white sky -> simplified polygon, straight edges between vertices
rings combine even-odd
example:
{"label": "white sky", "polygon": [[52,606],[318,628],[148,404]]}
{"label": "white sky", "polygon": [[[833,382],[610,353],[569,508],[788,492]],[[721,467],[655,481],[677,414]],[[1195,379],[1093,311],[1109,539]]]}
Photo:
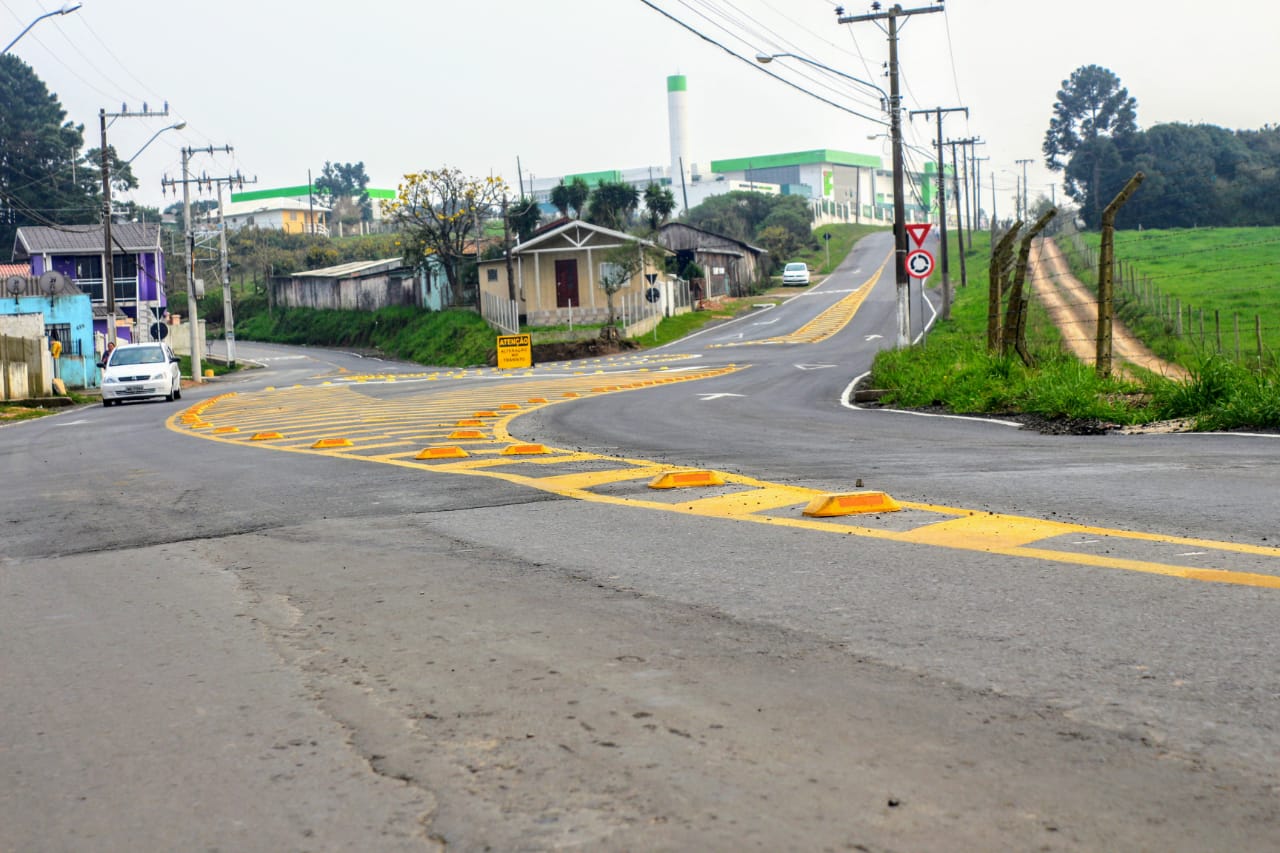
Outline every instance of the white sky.
{"label": "white sky", "polygon": [[[691,34],[638,0],[365,0],[252,0],[224,0],[200,4],[178,0],[86,0],[79,11],[42,20],[11,49],[33,68],[85,132],[87,147],[99,144],[97,111],[170,104],[170,119],[119,119],[108,139],[127,158],[161,128],[185,118],[187,129],[162,133],[134,163],[138,201],[166,206],[159,180],[180,176],[179,147],[232,144],[235,155],[197,156],[192,169],[217,176],[240,170],[263,188],[302,184],[327,161],[364,161],[373,186],[394,188],[404,172],[449,165],[475,175],[500,174],[515,186],[517,155],[527,176],[664,165],[669,161],[666,76],[687,74],[690,148],[695,162],[825,147],[888,156],[887,143],[866,138],[882,129],[797,92]],[[1042,167],[1041,143],[1061,81],[1080,65],[1095,63],[1112,69],[1137,100],[1141,127],[1164,121],[1207,122],[1238,130],[1280,122],[1279,2],[1238,0],[1228,10],[1182,0],[949,0],[945,13],[914,16],[903,26],[900,45],[906,109],[969,106],[971,113],[946,117],[945,136],[983,138],[983,206],[989,210],[991,168],[996,169],[998,214],[1011,214],[1017,158],[1030,158],[1031,197],[1046,192],[1056,177]],[[650,0],[653,4],[749,58],[758,51],[795,53],[885,87],[886,36],[872,23],[839,25],[829,0]],[[877,104],[849,93],[857,87],[792,60],[777,60],[768,68],[868,115],[879,115]],[[36,16],[61,6],[60,0],[0,0],[0,42],[6,43]],[[919,116],[907,126],[908,140],[932,156],[933,123]],[[871,3],[852,0],[846,14],[866,13]],[[931,5],[930,0],[903,0],[906,9]]]}

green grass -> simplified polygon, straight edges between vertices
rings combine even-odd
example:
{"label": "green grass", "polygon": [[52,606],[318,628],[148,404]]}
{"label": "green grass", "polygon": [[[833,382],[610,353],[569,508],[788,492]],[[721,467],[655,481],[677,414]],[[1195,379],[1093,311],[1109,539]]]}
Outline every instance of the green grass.
{"label": "green grass", "polygon": [[[1028,324],[1028,344],[1035,366],[1027,367],[1016,355],[1009,358],[986,352],[989,234],[974,233],[974,250],[966,255],[970,286],[955,288],[951,320],[937,325],[923,347],[882,351],[875,360],[872,375],[873,385],[889,390],[885,403],[912,407],[942,405],[957,413],[1031,413],[1051,418],[1095,419],[1123,425],[1179,418],[1190,419],[1198,430],[1280,429],[1280,370],[1271,365],[1258,369],[1215,354],[1195,354],[1184,361],[1192,377],[1182,384],[1159,377],[1098,379],[1091,364],[1083,364],[1064,352],[1058,333],[1034,299]],[[951,278],[959,281],[958,263],[952,263]],[[1216,285],[1201,281],[1200,292],[1212,290]],[[1244,229],[1256,235],[1261,229]]]}
{"label": "green grass", "polygon": [[[1261,327],[1262,363],[1274,363],[1280,350],[1280,251],[1280,227],[1263,228],[1213,228],[1125,231],[1116,232],[1115,253],[1122,266],[1124,281],[1116,281],[1117,316],[1161,356],[1189,366],[1217,353],[1233,358],[1237,356],[1236,329],[1239,325],[1239,359],[1256,366],[1259,362],[1257,327]],[[1169,309],[1161,313],[1148,288],[1139,286],[1144,277],[1167,299],[1181,302],[1183,319],[1180,330]],[[1097,268],[1084,268],[1080,258],[1072,261],[1083,281],[1096,284]],[[1096,232],[1082,235],[1082,240],[1096,252],[1101,238]],[[1130,268],[1139,281],[1138,287],[1131,286]],[[1070,241],[1059,241],[1065,251]]]}
{"label": "green grass", "polygon": [[428,365],[451,366],[468,366],[484,364],[495,345],[495,333],[476,312],[461,310],[426,312],[412,307],[396,306],[371,312],[304,309],[276,310],[274,317],[260,313],[237,323],[237,336],[243,339],[300,345],[314,345],[376,349],[393,357]]}
{"label": "green grass", "polygon": [[[788,259],[775,259],[779,267],[779,277],[781,265],[790,261],[804,262],[817,274],[828,274],[844,260],[856,242],[871,233],[889,230],[888,226],[853,224],[835,224],[818,227],[813,230],[815,244],[805,248]],[[829,242],[830,256],[830,264],[827,263],[827,249],[825,242]],[[823,241],[823,233],[831,233],[831,241]]]}

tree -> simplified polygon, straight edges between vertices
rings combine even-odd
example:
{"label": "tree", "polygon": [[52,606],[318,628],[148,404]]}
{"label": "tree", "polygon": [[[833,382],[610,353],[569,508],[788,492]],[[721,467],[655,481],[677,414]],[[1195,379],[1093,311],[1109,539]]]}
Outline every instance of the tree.
{"label": "tree", "polygon": [[767,251],[775,263],[785,263],[785,259],[793,256],[802,244],[797,240],[791,231],[780,225],[772,225],[764,228],[755,236],[755,241],[759,246]]}
{"label": "tree", "polygon": [[509,189],[500,177],[471,178],[452,166],[409,174],[398,187],[396,198],[383,203],[383,212],[401,233],[405,261],[412,265],[425,268],[427,256],[434,254],[438,257],[455,298],[460,294],[466,249],[469,243],[479,238],[478,225],[480,216],[500,207],[502,196]]}
{"label": "tree", "polygon": [[649,241],[622,242],[606,250],[601,265],[600,284],[606,295],[608,319],[601,332],[601,337],[610,340],[616,340],[621,336],[616,324],[617,317],[614,305],[614,295],[641,273],[652,267],[660,267],[665,257],[664,250]]}
{"label": "tree", "polygon": [[369,181],[363,162],[351,163],[333,163],[326,161],[319,177],[314,182],[314,190],[325,206],[332,210],[332,219],[345,224],[372,221],[373,215],[372,203],[367,190]]}
{"label": "tree", "polygon": [[562,217],[567,218],[571,216],[580,219],[590,194],[590,188],[584,179],[580,177],[574,177],[567,185],[563,179],[551,190],[550,201],[557,209]]}
{"label": "tree", "polygon": [[99,166],[81,154],[84,127],[65,120],[66,114],[58,99],[28,65],[13,54],[0,55],[0,247],[7,253],[12,246],[17,228],[26,225],[101,223],[101,192]]}
{"label": "tree", "polygon": [[[1066,170],[1066,191],[1074,199],[1083,203],[1087,196],[1092,204],[1084,209],[1092,211],[1095,220],[1100,214],[1102,206],[1100,187],[1104,156],[1096,144],[1103,138],[1115,138],[1118,142],[1125,136],[1136,132],[1136,101],[1120,83],[1119,78],[1112,71],[1097,65],[1078,67],[1058,92],[1052,117],[1044,139],[1043,150],[1048,168],[1055,171]],[[1069,169],[1070,161],[1083,147],[1092,158],[1088,181],[1081,183],[1081,169]]]}
{"label": "tree", "polygon": [[671,190],[652,182],[644,190],[644,204],[649,225],[650,231],[656,231],[669,217],[676,207],[675,200]]}
{"label": "tree", "polygon": [[624,230],[630,222],[639,204],[639,192],[634,185],[621,181],[616,182],[602,182],[592,191],[589,199],[586,218],[588,222],[619,231]]}
{"label": "tree", "polygon": [[528,241],[537,229],[541,219],[541,209],[535,200],[522,196],[519,200],[510,204],[508,215],[511,228],[517,236],[520,242]]}
{"label": "tree", "polygon": [[745,242],[751,242],[780,199],[798,197],[772,196],[757,192],[733,191],[722,195],[712,196],[686,213],[684,218],[693,226]]}

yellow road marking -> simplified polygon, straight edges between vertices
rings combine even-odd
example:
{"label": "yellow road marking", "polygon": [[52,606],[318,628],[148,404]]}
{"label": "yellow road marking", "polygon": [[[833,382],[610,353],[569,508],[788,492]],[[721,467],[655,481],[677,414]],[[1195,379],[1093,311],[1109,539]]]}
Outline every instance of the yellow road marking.
{"label": "yellow road marking", "polygon": [[[1062,564],[1129,571],[1206,582],[1280,589],[1280,548],[1104,528],[900,500],[902,512],[889,515],[908,529],[877,528],[867,516],[828,519],[803,517],[799,509],[826,492],[756,480],[746,476],[715,472],[732,491],[699,498],[697,489],[677,490],[664,501],[652,499],[646,481],[674,469],[649,460],[622,458],[548,447],[546,456],[502,456],[502,449],[520,441],[509,432],[513,419],[543,407],[567,403],[596,384],[586,375],[525,380],[444,392],[440,385],[424,386],[423,395],[396,401],[373,399],[350,386],[300,387],[241,396],[225,395],[205,401],[169,418],[168,428],[200,439],[268,450],[320,455],[446,474],[490,477],[560,496],[611,505],[762,524]],[[525,406],[488,423],[490,434],[467,444],[466,459],[418,459],[413,451],[372,455],[360,451],[443,438],[458,420],[479,411],[498,411],[519,399]],[[1084,542],[1063,541],[1071,538],[1194,548],[1201,557],[1224,565],[1188,565],[1087,552]],[[616,375],[617,383],[601,393],[617,393],[654,386],[637,372]],[[315,437],[348,435],[355,447],[312,450],[306,430],[316,431]],[[745,368],[731,366],[668,374],[670,381],[689,381],[723,375]],[[268,428],[290,438],[289,442],[251,442],[245,434],[263,435]],[[1265,571],[1228,568],[1231,558],[1248,558]],[[216,428],[193,432],[191,419]],[[529,404],[531,392],[552,402]],[[241,433],[215,432],[224,428],[238,428]],[[609,485],[614,493],[592,491]],[[588,463],[593,470],[571,470]],[[571,469],[557,474],[557,465]]]}

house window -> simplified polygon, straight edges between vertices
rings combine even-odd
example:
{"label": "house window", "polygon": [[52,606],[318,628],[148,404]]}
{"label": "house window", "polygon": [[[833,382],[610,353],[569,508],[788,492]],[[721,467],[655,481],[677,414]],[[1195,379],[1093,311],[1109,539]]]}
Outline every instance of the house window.
{"label": "house window", "polygon": [[600,282],[620,283],[625,271],[621,265],[607,262],[600,263]]}
{"label": "house window", "polygon": [[73,276],[76,280],[91,279],[102,279],[102,263],[101,256],[95,255],[93,256],[79,256],[74,259],[74,272]]}
{"label": "house window", "polygon": [[46,324],[44,333],[50,342],[59,341],[62,345],[62,352],[67,355],[80,355],[79,348],[79,342],[72,339],[71,326],[68,322],[64,324]]}
{"label": "house window", "polygon": [[133,255],[113,255],[113,277],[117,279],[124,278],[134,278],[138,277],[137,258]]}
{"label": "house window", "polygon": [[496,268],[489,268],[487,271],[487,281],[492,282],[496,282],[498,279],[498,272]]}

